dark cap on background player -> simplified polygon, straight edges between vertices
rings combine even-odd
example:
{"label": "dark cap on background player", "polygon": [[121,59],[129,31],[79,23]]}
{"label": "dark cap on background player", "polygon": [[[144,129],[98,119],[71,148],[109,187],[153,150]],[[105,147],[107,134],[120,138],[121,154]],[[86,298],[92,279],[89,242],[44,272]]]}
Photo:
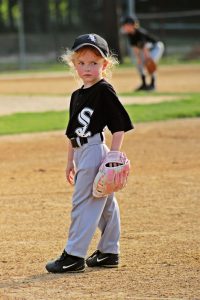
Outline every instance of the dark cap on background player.
{"label": "dark cap on background player", "polygon": [[72,50],[75,51],[85,46],[91,46],[97,49],[103,57],[108,57],[109,53],[109,50],[108,45],[105,39],[104,39],[100,36],[96,34],[90,33],[92,34],[87,34],[81,35],[76,38],[72,47]]}
{"label": "dark cap on background player", "polygon": [[138,24],[139,22],[137,18],[129,15],[127,16],[125,16],[121,18],[121,25],[130,24]]}

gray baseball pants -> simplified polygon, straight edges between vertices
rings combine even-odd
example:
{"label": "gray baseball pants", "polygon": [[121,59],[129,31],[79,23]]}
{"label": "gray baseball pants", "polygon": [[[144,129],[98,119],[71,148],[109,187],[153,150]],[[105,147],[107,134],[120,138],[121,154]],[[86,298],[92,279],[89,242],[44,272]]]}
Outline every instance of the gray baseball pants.
{"label": "gray baseball pants", "polygon": [[[158,63],[163,54],[164,50],[164,44],[160,41],[158,41],[154,46],[154,47],[149,49],[150,51],[150,55],[153,60]],[[137,68],[140,75],[145,74],[144,57],[142,52],[141,57],[142,60],[144,62],[140,65],[137,64]],[[148,46],[147,47],[148,49]]]}
{"label": "gray baseball pants", "polygon": [[111,194],[107,197],[96,199],[92,196],[92,186],[99,167],[106,154],[109,150],[105,144],[101,139],[100,134],[97,134],[87,140],[90,141],[79,148],[75,148],[74,155],[74,159],[76,167],[75,183],[73,196],[72,199],[71,224],[69,229],[68,240],[66,244],[65,251],[69,254],[76,256],[86,258],[88,247],[98,226],[101,232],[101,237],[97,247],[97,249],[103,253],[112,253],[116,254],[119,253],[120,223],[120,216],[118,204],[114,195],[115,194]]}

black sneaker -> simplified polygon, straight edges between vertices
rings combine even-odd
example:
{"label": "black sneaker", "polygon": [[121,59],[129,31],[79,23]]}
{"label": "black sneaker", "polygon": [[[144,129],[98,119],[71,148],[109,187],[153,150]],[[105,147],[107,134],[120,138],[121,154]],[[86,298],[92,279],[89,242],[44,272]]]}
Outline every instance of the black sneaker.
{"label": "black sneaker", "polygon": [[152,91],[156,90],[155,85],[153,84],[151,84],[147,86],[146,90],[148,91]]}
{"label": "black sneaker", "polygon": [[53,273],[76,272],[84,272],[85,268],[85,262],[84,258],[82,258],[75,256],[70,255],[64,250],[61,256],[57,259],[53,261],[48,262],[46,266],[47,271]]}
{"label": "black sneaker", "polygon": [[136,93],[138,91],[147,91],[148,90],[148,86],[145,84],[140,85],[138,88],[135,89]]}
{"label": "black sneaker", "polygon": [[119,264],[119,256],[118,254],[106,253],[102,253],[98,250],[96,250],[93,254],[86,259],[86,263],[88,267],[102,267],[113,268],[117,268]]}

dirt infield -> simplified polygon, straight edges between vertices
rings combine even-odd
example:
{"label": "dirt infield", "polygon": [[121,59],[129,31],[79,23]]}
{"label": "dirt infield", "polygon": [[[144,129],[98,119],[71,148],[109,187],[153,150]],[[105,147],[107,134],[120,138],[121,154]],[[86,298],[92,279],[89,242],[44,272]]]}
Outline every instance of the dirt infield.
{"label": "dirt infield", "polygon": [[[71,94],[72,91],[78,87],[78,82],[75,81],[73,75],[66,72],[58,72],[54,73],[21,75],[12,76],[14,75],[0,75],[0,94],[25,95],[60,95]],[[158,92],[200,92],[200,65],[179,65],[177,66],[160,66],[158,72]],[[123,69],[124,68],[114,70],[113,75],[112,82],[117,92],[124,93],[131,92],[140,84],[138,75],[135,68]]]}
{"label": "dirt infield", "polygon": [[[121,239],[121,261],[119,269],[115,270],[87,268],[84,274],[59,275],[47,274],[44,268],[47,261],[59,255],[63,249],[66,240],[70,217],[72,189],[65,181],[66,147],[66,139],[63,131],[37,134],[28,134],[0,137],[0,163],[1,167],[0,186],[0,201],[1,205],[0,218],[1,233],[0,268],[0,299],[7,300],[52,300],[56,299],[71,300],[120,300],[133,299],[154,300],[163,299],[168,300],[187,299],[200,300],[200,208],[199,204],[200,192],[200,119],[188,119],[184,120],[138,124],[135,131],[126,134],[123,149],[131,159],[132,169],[127,188],[117,194],[120,207],[122,228]],[[50,108],[55,109],[62,107],[65,100],[64,94],[70,93],[77,87],[72,76],[63,73],[23,76],[0,76],[0,110],[2,114],[18,111],[44,111]],[[200,92],[200,66],[182,66],[173,67],[161,66],[159,70],[158,92]],[[123,70],[119,69],[113,76],[113,83],[118,92],[130,92],[139,83],[137,74],[133,69]],[[89,254],[95,249],[100,232],[96,232],[88,253]],[[146,103],[145,97],[124,100]],[[166,100],[152,97],[151,102]],[[169,102],[177,99],[173,97],[169,96]],[[108,145],[110,141],[110,135],[107,135]],[[49,101],[47,94],[52,96]]]}
{"label": "dirt infield", "polygon": [[[5,136],[0,138],[0,160],[1,164],[0,193],[1,210],[0,214],[1,234],[0,299],[68,299],[72,300],[113,299],[121,300],[128,299],[200,299],[200,254],[199,250],[200,236],[199,200],[200,194],[200,119],[188,120],[171,121],[137,125],[135,132],[127,133],[123,149],[132,160],[132,170],[128,185],[125,190],[118,193],[118,197],[121,213],[122,230],[121,237],[121,263],[119,269],[115,270],[101,269],[87,269],[84,274],[58,275],[47,274],[44,268],[46,261],[59,255],[65,243],[69,222],[72,188],[65,183],[64,173],[66,157],[66,142],[63,132],[48,133],[16,136]],[[96,233],[88,253],[94,251],[100,233]]]}

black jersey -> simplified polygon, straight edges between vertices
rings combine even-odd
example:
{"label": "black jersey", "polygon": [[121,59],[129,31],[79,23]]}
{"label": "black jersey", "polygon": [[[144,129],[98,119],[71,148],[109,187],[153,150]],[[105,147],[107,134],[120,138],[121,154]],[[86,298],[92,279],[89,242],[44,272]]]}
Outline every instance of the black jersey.
{"label": "black jersey", "polygon": [[104,128],[107,126],[109,130],[113,133],[119,131],[127,131],[133,129],[133,126],[130,119],[128,114],[123,106],[119,100],[112,86],[106,81],[103,79],[90,87],[85,89],[83,87],[77,90],[72,94],[70,104],[70,117],[68,125],[66,130],[66,134],[68,138],[81,137],[89,137],[101,132],[103,132]]}
{"label": "black jersey", "polygon": [[136,29],[134,33],[131,33],[127,34],[130,44],[131,45],[137,47],[141,49],[144,48],[145,44],[147,43],[151,43],[152,45],[153,46],[156,42],[157,44],[157,39],[153,36],[148,33],[145,29],[139,28],[140,29]]}

